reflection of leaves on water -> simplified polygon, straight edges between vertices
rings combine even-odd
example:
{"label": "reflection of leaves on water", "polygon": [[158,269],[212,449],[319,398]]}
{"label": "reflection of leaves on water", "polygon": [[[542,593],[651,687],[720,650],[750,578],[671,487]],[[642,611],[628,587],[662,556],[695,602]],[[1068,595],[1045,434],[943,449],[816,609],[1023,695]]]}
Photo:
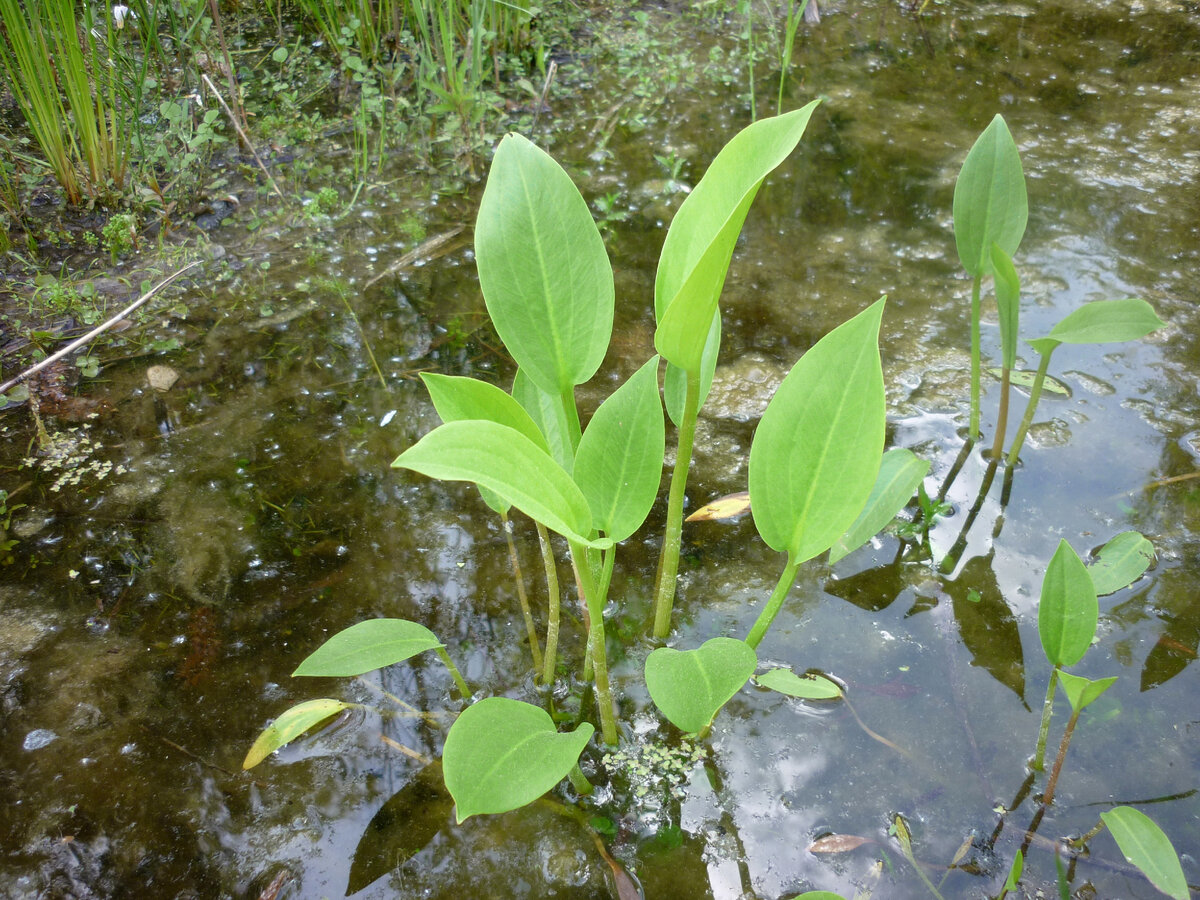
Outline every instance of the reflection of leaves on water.
{"label": "reflection of leaves on water", "polygon": [[985,669],[999,682],[1012,690],[1025,704],[1025,679],[1022,647],[1018,623],[1001,592],[989,557],[976,557],[967,562],[956,581],[946,583],[945,589],[952,599],[953,611],[963,643],[972,654],[972,664]]}
{"label": "reflection of leaves on water", "polygon": [[1163,684],[1180,673],[1197,658],[1197,652],[1200,647],[1200,630],[1195,623],[1184,620],[1165,619],[1167,631],[1160,636],[1148,655],[1142,669],[1140,690],[1144,692]]}
{"label": "reflection of leaves on water", "polygon": [[453,801],[443,783],[441,762],[437,761],[427,766],[378,810],[368,825],[355,850],[350,871],[347,896],[356,893],[409,860],[426,847],[449,822]]}

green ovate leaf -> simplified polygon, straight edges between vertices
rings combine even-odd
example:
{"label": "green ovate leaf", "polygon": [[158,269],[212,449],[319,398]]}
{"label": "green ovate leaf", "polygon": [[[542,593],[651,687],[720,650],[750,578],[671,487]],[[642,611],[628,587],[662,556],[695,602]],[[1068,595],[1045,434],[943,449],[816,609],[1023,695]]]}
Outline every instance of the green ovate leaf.
{"label": "green ovate leaf", "polygon": [[1191,895],[1177,854],[1168,837],[1154,821],[1138,810],[1128,806],[1119,806],[1100,814],[1101,820],[1110,831],[1127,861],[1138,868],[1159,890],[1176,900],[1186,900]]}
{"label": "green ovate leaf", "polygon": [[835,683],[827,678],[815,675],[798,676],[789,669],[779,668],[768,671],[754,678],[759,685],[795,698],[813,700],[829,700],[841,698],[842,694],[840,687]]}
{"label": "green ovate leaf", "polygon": [[614,307],[614,279],[601,237],[585,201],[566,173],[549,155],[522,136],[511,134],[502,139],[496,151],[476,221],[475,240],[477,270],[488,311],[498,334],[516,361],[542,389],[557,397],[590,378],[602,362],[611,335]]}
{"label": "green ovate leaf", "polygon": [[446,738],[443,750],[443,767],[446,786],[455,801],[457,823],[473,815],[501,813],[522,807],[543,795],[564,778],[577,763],[595,728],[589,723],[582,723],[571,733],[558,733],[550,716],[543,709],[513,699],[492,697],[482,700],[468,707],[453,724]]}
{"label": "green ovate leaf", "polygon": [[1014,256],[1024,234],[1028,216],[1027,193],[1018,149],[1003,118],[998,113],[969,151],[955,186],[953,202],[953,225],[959,258],[968,273],[977,279],[992,272],[991,248],[994,242],[1010,257]]}
{"label": "green ovate leaf", "polygon": [[651,653],[645,662],[645,679],[651,698],[666,718],[683,731],[697,733],[707,728],[719,710],[746,682],[754,672],[758,661],[755,651],[743,641],[725,637],[710,639],[695,650],[679,651],[669,648],[658,648]]}
{"label": "green ovate leaf", "polygon": [[467,420],[489,420],[507,426],[523,434],[549,454],[549,446],[544,435],[530,415],[517,400],[496,386],[474,378],[428,373],[420,373],[435,408],[443,422]]}
{"label": "green ovate leaf", "polygon": [[1120,342],[1139,339],[1165,325],[1148,303],[1135,297],[1120,300],[1094,301],[1086,304],[1075,310],[1053,327],[1045,339],[1061,344],[1086,344]]}
{"label": "green ovate leaf", "polygon": [[574,452],[571,442],[570,429],[564,407],[559,397],[548,393],[536,385],[523,369],[518,370],[513,380],[512,395],[533,420],[542,434],[551,456],[569,474],[573,472]]}
{"label": "green ovate leaf", "polygon": [[587,536],[592,530],[589,504],[571,478],[548,454],[519,432],[498,423],[481,420],[445,423],[427,434],[392,463],[393,467],[410,469],[433,478],[472,482],[492,490],[505,501],[557,533],[585,544],[608,547],[612,541],[591,542]]}
{"label": "green ovate leaf", "polygon": [[402,619],[376,618],[360,622],[335,634],[304,660],[292,674],[296,676],[337,677],[352,677],[408,659],[423,652],[444,646],[430,630],[420,624]]}
{"label": "green ovate leaf", "polygon": [[1097,594],[1102,595],[1110,594],[1129,586],[1145,573],[1154,560],[1154,546],[1138,531],[1129,531],[1116,535],[1098,552],[1096,561],[1087,568]]}
{"label": "green ovate leaf", "polygon": [[665,424],[658,386],[658,357],[654,356],[602,403],[593,416],[581,438],[575,461],[574,478],[591,507],[593,526],[615,541],[623,541],[641,526],[655,501],[662,478],[665,449]]}
{"label": "green ovate leaf", "polygon": [[[672,365],[687,371],[699,371],[704,363],[714,367],[720,336],[712,325],[734,248],[746,215],[763,180],[795,149],[819,100],[799,110],[753,123],[733,137],[720,151],[699,183],[684,201],[673,220],[662,248],[655,283],[656,349]],[[673,395],[675,378],[668,367],[667,408],[673,419],[678,422],[682,414]],[[711,374],[701,388],[701,405],[711,382]]]}
{"label": "green ovate leaf", "polygon": [[998,244],[993,242],[990,253],[995,287],[995,293],[999,316],[1003,367],[1011,369],[1015,366],[1019,333],[1020,289],[1019,277],[1011,258]]}
{"label": "green ovate leaf", "polygon": [[905,448],[894,448],[884,453],[874,485],[864,507],[848,530],[830,549],[829,563],[835,563],[865,543],[893,520],[899,511],[907,505],[930,468],[930,462],[920,459]]}
{"label": "green ovate leaf", "polygon": [[749,488],[754,522],[764,541],[775,550],[788,552],[793,563],[804,561],[831,547],[848,529],[865,506],[879,470],[885,432],[885,404],[878,335],[884,304],[882,299],[824,337],[800,359],[776,391],[757,428],[749,456]]}
{"label": "green ovate leaf", "polygon": [[1071,666],[1078,662],[1090,647],[1098,622],[1099,610],[1096,592],[1087,570],[1078,556],[1065,540],[1061,540],[1044,576],[1038,610],[1039,635],[1048,660],[1055,666]]}
{"label": "green ovate leaf", "polygon": [[248,770],[261,762],[272,753],[290,742],[310,728],[349,707],[351,704],[332,699],[317,699],[304,702],[292,707],[283,713],[258,736],[243,762],[243,769]]}
{"label": "green ovate leaf", "polygon": [[1117,680],[1116,676],[1101,679],[1094,681],[1059,670],[1059,683],[1063,689],[1074,712],[1080,712],[1097,699]]}

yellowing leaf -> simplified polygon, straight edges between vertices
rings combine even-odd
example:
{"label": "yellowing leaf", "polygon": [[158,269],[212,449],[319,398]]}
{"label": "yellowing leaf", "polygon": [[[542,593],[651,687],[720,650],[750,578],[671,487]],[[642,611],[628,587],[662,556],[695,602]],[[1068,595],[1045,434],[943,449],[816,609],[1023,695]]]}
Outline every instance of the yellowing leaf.
{"label": "yellowing leaf", "polygon": [[734,518],[750,510],[750,498],[748,490],[723,496],[704,505],[686,518],[686,522],[725,520]]}
{"label": "yellowing leaf", "polygon": [[851,851],[865,844],[874,843],[872,839],[853,835],[833,834],[819,839],[808,847],[808,851],[812,853],[842,853]]}

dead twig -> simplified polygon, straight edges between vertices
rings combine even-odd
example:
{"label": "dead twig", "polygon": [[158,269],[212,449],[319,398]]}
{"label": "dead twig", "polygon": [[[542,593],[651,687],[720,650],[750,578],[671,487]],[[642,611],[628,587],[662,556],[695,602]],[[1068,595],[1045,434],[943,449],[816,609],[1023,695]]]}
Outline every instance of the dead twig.
{"label": "dead twig", "polygon": [[199,265],[202,261],[198,260],[186,265],[169,276],[111,318],[61,349],[0,386],[1,395],[19,383],[63,358],[86,344],[118,323],[146,303],[160,291],[186,272]]}
{"label": "dead twig", "polygon": [[364,290],[369,288],[382,279],[411,267],[420,260],[432,260],[448,252],[450,248],[440,249],[465,229],[460,225],[426,240],[415,248],[404,255],[382,272],[370,279],[364,286]]}
{"label": "dead twig", "polygon": [[281,200],[287,200],[258,155],[245,132],[239,124],[236,116],[207,74],[202,74],[202,79],[215,96],[229,118],[231,123],[267,179],[271,187]]}

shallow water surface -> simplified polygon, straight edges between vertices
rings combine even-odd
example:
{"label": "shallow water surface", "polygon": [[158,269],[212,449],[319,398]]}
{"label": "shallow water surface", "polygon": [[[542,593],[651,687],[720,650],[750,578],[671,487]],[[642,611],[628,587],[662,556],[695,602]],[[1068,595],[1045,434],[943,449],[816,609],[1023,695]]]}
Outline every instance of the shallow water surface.
{"label": "shallow water surface", "polygon": [[[665,775],[643,783],[590,750],[585,765],[604,786],[591,809],[616,829],[603,841],[651,897],[784,898],[812,888],[898,899],[930,896],[887,829],[902,814],[933,883],[962,849],[942,888],[945,897],[994,897],[1037,806],[1024,788],[1048,674],[1035,627],[1042,572],[1061,537],[1083,555],[1130,527],[1154,541],[1158,565],[1131,587],[1101,600],[1099,639],[1075,673],[1119,681],[1081,720],[1054,804],[1029,855],[1023,896],[1054,895],[1053,840],[1087,832],[1112,803],[1137,805],[1171,835],[1191,883],[1200,882],[1200,731],[1195,660],[1200,642],[1200,534],[1197,280],[1200,258],[1200,18],[1183,3],[938,6],[920,22],[890,4],[823,5],[823,24],[802,34],[790,104],[826,95],[799,150],[762,188],[726,281],[720,391],[702,414],[689,503],[745,489],[747,450],[764,401],[786,370],[818,338],[886,292],[882,347],[892,441],[932,461],[931,492],[946,479],[964,443],[969,283],[960,275],[949,221],[954,180],[972,140],[999,110],[1020,143],[1030,191],[1031,222],[1020,253],[1023,334],[1037,336],[1087,300],[1142,296],[1169,327],[1136,344],[1059,348],[1051,367],[1071,396],[1045,398],[1003,505],[999,475],[946,576],[886,535],[835,565],[808,563],[759,654],[762,663],[823,670],[844,682],[850,704],[808,705],[748,685],[724,710],[674,793]],[[106,367],[102,386],[114,409],[87,426],[100,458],[126,470],[55,492],[50,476],[18,468],[32,430],[11,414],[3,432],[9,494],[25,483],[11,533],[20,539],[0,578],[0,786],[0,884],[6,897],[284,897],[607,897],[613,888],[590,827],[551,803],[455,825],[437,771],[389,747],[391,741],[433,759],[458,704],[444,669],[422,657],[357,682],[290,679],[297,663],[333,632],[371,616],[411,617],[435,631],[480,692],[536,699],[503,533],[472,488],[390,471],[391,459],[437,423],[417,371],[476,375],[507,386],[512,368],[485,323],[467,236],[428,264],[362,287],[414,244],[413,217],[432,235],[472,221],[478,193],[434,198],[413,178],[410,203],[390,200],[339,222],[317,223],[307,246],[288,228],[243,237],[235,217],[218,234],[235,266],[195,288],[199,302],[178,329],[186,349],[166,359],[182,378],[163,396],[144,387],[145,360]],[[600,144],[585,91],[546,142],[591,200],[614,190],[628,215],[606,234],[617,278],[618,324],[609,360],[580,397],[586,410],[651,354],[653,267],[677,197],[652,157],[671,151],[684,160],[679,180],[694,183],[723,142],[749,120],[743,69],[681,90]],[[747,631],[783,565],[743,520],[687,526],[672,646]],[[613,585],[614,677],[629,749],[681,741],[652,714],[641,678],[661,508],[623,549]],[[435,716],[387,719],[359,710],[243,774],[240,761],[259,730],[292,703],[322,695],[378,704],[382,688]],[[1159,897],[1102,834],[1071,868],[1073,897]],[[930,536],[937,559],[954,547],[986,473],[978,450],[968,454],[946,495],[955,510]],[[534,529],[517,520],[514,533],[535,602],[542,592]],[[735,22],[720,36],[704,31],[696,61],[737,52]],[[867,838],[859,849],[832,855],[807,850],[829,833]],[[573,662],[582,653],[578,619],[568,613],[562,651]],[[758,63],[760,112],[775,92],[766,63]],[[997,355],[995,316],[984,321],[985,354]],[[985,396],[984,433],[995,423],[996,383]],[[571,711],[583,691],[563,682],[560,700]],[[1053,750],[1067,715],[1062,703],[1050,735]]]}

